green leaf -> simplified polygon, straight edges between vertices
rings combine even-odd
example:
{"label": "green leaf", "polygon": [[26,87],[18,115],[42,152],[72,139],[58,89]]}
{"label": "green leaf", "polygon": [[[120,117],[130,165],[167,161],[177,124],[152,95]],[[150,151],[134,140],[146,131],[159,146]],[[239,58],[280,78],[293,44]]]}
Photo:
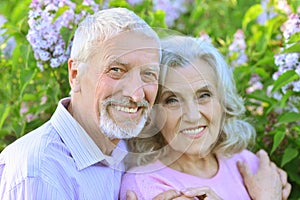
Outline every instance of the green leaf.
{"label": "green leaf", "polygon": [[300,32],[294,34],[289,38],[288,42],[289,44],[294,43],[296,43],[300,41]]}
{"label": "green leaf", "polygon": [[248,99],[249,98],[252,98],[260,101],[268,103],[270,105],[276,102],[272,101],[274,100],[272,99],[266,95],[264,91],[260,90],[257,90],[249,94],[247,94]]}
{"label": "green leaf", "polygon": [[294,70],[291,70],[287,71],[281,75],[279,77],[274,83],[274,88],[273,86],[272,92],[275,92],[276,91],[283,86],[299,78],[299,76]]}
{"label": "green leaf", "polygon": [[0,128],[1,130],[4,123],[5,119],[6,119],[10,112],[10,106],[8,105],[4,106],[6,105],[1,105],[0,110],[1,113],[0,117],[1,115],[0,120]]}
{"label": "green leaf", "polygon": [[69,9],[69,7],[65,5],[66,6],[61,7],[56,11],[55,12],[55,17],[53,19],[52,23],[56,21],[58,17],[60,17],[63,13]]}
{"label": "green leaf", "polygon": [[297,43],[288,48],[283,51],[283,53],[299,53],[300,51],[300,43]]}
{"label": "green leaf", "polygon": [[296,157],[297,157],[299,152],[298,151],[297,149],[292,148],[288,147],[284,152],[281,163],[281,167],[282,167],[292,160]]}
{"label": "green leaf", "polygon": [[285,132],[283,129],[282,131],[278,131],[275,135],[274,138],[274,142],[272,147],[271,154],[275,151],[284,138],[285,134]]}
{"label": "green leaf", "polygon": [[286,106],[286,102],[287,102],[290,96],[294,95],[294,92],[290,90],[286,92],[282,97],[280,101],[280,107],[283,108]]}
{"label": "green leaf", "polygon": [[293,122],[300,121],[300,113],[292,112],[287,112],[289,113],[285,113],[280,116],[279,117],[277,124],[282,124],[289,123]]}
{"label": "green leaf", "polygon": [[24,91],[30,82],[35,76],[37,72],[37,69],[31,70],[33,69],[24,69],[20,76],[20,86],[21,86],[19,98],[22,99],[22,98]]}
{"label": "green leaf", "polygon": [[69,44],[72,39],[75,32],[75,29],[73,29],[71,30],[65,27],[63,27],[60,29],[60,33],[65,43],[65,51],[68,48]]}
{"label": "green leaf", "polygon": [[249,8],[249,9],[246,13],[242,22],[243,31],[244,30],[246,30],[247,25],[252,21],[256,19],[263,11],[263,9],[261,5],[260,4],[256,4]]}

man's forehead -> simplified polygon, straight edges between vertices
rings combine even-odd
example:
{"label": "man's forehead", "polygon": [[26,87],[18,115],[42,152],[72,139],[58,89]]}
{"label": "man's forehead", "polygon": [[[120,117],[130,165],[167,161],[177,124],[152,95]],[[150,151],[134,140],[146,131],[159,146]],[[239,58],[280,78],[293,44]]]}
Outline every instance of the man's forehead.
{"label": "man's forehead", "polygon": [[126,50],[127,49],[135,49],[133,48],[140,49],[146,49],[150,48],[158,50],[160,49],[160,45],[158,40],[154,36],[150,37],[144,33],[135,31],[125,31],[127,32],[122,32],[117,34],[103,42],[103,45],[107,47]]}

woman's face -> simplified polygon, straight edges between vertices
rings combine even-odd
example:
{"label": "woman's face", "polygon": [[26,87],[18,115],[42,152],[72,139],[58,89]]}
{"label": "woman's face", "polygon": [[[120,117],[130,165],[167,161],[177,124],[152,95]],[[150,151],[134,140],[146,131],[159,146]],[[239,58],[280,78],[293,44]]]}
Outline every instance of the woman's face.
{"label": "woman's face", "polygon": [[165,139],[172,149],[180,153],[195,155],[203,157],[210,153],[219,136],[223,120],[223,111],[220,103],[220,99],[217,88],[217,78],[213,69],[207,62],[201,59],[196,59],[192,64],[188,64],[183,67],[169,68],[159,101],[160,108],[157,117],[158,123],[165,120],[165,123],[161,131]]}

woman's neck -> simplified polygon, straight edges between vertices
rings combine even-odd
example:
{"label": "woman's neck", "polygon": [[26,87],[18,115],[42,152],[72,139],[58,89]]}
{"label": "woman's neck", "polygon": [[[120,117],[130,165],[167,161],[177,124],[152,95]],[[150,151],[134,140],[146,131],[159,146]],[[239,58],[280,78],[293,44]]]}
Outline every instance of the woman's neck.
{"label": "woman's neck", "polygon": [[178,171],[195,176],[203,178],[211,178],[217,174],[219,167],[218,161],[215,155],[211,153],[204,157],[200,157],[197,155],[191,155],[179,153],[173,150],[169,150],[171,151],[168,151],[167,155],[161,158],[160,157],[160,161],[169,167],[177,171]]}

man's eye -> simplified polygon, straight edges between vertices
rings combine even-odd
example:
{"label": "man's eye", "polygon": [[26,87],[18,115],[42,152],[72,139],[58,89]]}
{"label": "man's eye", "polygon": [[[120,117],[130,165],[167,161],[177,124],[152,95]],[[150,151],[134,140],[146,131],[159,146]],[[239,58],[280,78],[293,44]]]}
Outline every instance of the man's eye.
{"label": "man's eye", "polygon": [[111,67],[108,71],[109,76],[114,79],[118,79],[122,77],[124,75],[125,71],[125,70],[119,67]]}
{"label": "man's eye", "polygon": [[144,71],[142,75],[142,78],[144,82],[154,82],[158,80],[158,73],[153,71]]}

